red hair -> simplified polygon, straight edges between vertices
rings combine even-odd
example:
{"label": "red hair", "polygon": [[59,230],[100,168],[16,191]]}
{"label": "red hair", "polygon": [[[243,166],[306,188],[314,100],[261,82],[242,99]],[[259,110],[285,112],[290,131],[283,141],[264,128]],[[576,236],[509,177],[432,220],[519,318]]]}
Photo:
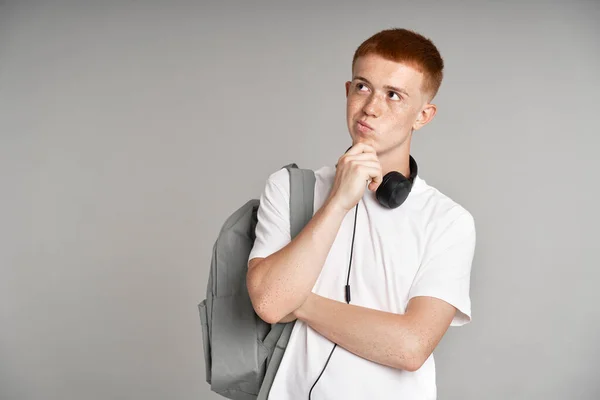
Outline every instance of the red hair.
{"label": "red hair", "polygon": [[437,94],[443,78],[443,72],[444,62],[438,50],[431,40],[413,31],[405,29],[396,28],[394,29],[386,29],[375,34],[363,42],[355,51],[352,63],[352,69],[358,58],[369,54],[376,54],[388,60],[407,64],[424,74],[423,87],[423,91],[430,94],[432,99]]}

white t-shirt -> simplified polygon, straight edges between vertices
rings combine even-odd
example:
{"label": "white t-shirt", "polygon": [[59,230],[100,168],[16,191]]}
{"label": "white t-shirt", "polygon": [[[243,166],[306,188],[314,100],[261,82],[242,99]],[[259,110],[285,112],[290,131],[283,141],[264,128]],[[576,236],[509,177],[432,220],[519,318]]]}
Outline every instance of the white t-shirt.
{"label": "white t-shirt", "polygon": [[[470,274],[475,245],[475,229],[473,217],[468,211],[417,176],[410,194],[401,206],[392,210],[382,207],[377,201],[374,193],[367,189],[359,204],[350,278],[351,304],[403,315],[410,299],[416,296],[430,296],[439,298],[455,306],[458,310],[452,322],[453,327],[471,322]],[[411,372],[382,365],[365,359],[337,346],[324,372],[312,393],[312,400],[414,399],[437,399],[434,358],[432,354],[418,371]],[[308,400],[308,393],[324,366],[334,344],[302,321],[297,320],[269,394],[269,400]],[[290,243],[289,198],[289,173],[284,167],[270,175],[260,199],[255,243],[248,258],[266,257]],[[345,303],[344,289],[347,277],[355,211],[354,207],[345,217],[312,291],[322,296]],[[325,166],[315,171],[316,178],[314,204],[315,213],[323,204],[331,191],[335,175],[335,167]]]}

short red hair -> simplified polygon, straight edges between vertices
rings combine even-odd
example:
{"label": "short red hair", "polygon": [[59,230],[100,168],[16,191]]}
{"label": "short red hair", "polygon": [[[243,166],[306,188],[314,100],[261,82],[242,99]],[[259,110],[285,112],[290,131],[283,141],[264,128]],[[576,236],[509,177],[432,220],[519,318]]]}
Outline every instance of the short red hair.
{"label": "short red hair", "polygon": [[416,69],[424,74],[423,90],[431,95],[431,99],[437,94],[443,78],[443,72],[444,62],[438,50],[431,40],[413,31],[399,28],[393,29],[386,29],[375,34],[363,42],[355,51],[352,63],[352,69],[358,58],[369,54],[376,54],[390,61],[405,63]]}

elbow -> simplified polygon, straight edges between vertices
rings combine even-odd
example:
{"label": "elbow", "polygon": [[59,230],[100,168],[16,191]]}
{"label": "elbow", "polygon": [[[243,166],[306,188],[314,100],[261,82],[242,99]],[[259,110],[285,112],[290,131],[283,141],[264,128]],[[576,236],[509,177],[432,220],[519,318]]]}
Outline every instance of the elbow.
{"label": "elbow", "polygon": [[274,306],[269,299],[268,293],[266,293],[260,289],[260,285],[257,281],[257,275],[249,272],[247,276],[246,284],[250,300],[255,313],[264,321],[271,324],[277,323],[281,318],[274,311]]}
{"label": "elbow", "polygon": [[263,283],[263,278],[266,268],[262,265],[262,260],[252,260],[246,278],[246,284],[248,293],[255,313],[264,321],[270,324],[274,324],[282,322],[288,322],[293,321],[291,311],[287,312],[287,304],[282,302],[279,296],[274,295],[274,290],[266,289]]}
{"label": "elbow", "polygon": [[402,364],[399,368],[410,372],[415,372],[421,368],[425,361],[425,360],[419,357],[413,357],[406,359],[402,360]]}
{"label": "elbow", "polygon": [[406,341],[402,347],[404,350],[399,358],[400,358],[397,363],[396,368],[411,372],[415,372],[420,369],[427,360],[430,354],[426,350],[420,343],[420,338],[413,338]]}
{"label": "elbow", "polygon": [[302,298],[287,296],[289,297],[276,295],[281,291],[290,292],[287,288],[279,288],[265,285],[263,277],[268,269],[268,264],[264,264],[264,259],[254,259],[249,262],[249,268],[246,278],[246,285],[248,294],[255,313],[264,321],[271,324],[292,322],[297,319],[294,312],[305,300],[306,296]]}
{"label": "elbow", "polygon": [[263,321],[270,322],[265,319],[270,319],[265,311],[264,301],[264,297],[261,290],[260,291],[262,277],[258,265],[263,260],[250,260],[248,271],[246,277],[246,288],[254,311]]}
{"label": "elbow", "polygon": [[259,301],[256,306],[253,301],[253,306],[256,313],[261,319],[267,323],[272,324],[278,323],[282,318],[275,314],[271,308],[267,306],[264,302]]}
{"label": "elbow", "polygon": [[282,313],[280,305],[268,299],[271,297],[268,293],[256,293],[250,294],[250,298],[254,311],[262,320],[270,324],[274,324],[282,322],[291,322],[289,313],[283,312]]}
{"label": "elbow", "polygon": [[253,307],[256,314],[265,322],[270,324],[274,324],[282,322],[291,322],[287,320],[284,321],[285,315],[279,313],[274,310],[275,306],[266,304],[264,301],[259,301],[255,304],[253,301]]}

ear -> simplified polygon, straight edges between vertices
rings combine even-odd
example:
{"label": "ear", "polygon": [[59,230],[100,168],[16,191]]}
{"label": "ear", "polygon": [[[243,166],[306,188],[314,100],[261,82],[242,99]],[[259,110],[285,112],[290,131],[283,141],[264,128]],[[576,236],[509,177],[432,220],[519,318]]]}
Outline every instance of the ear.
{"label": "ear", "polygon": [[349,81],[348,81],[345,83],[346,97],[348,97],[349,90],[351,82]]}
{"label": "ear", "polygon": [[421,128],[428,123],[433,119],[437,111],[436,105],[428,103],[422,108],[417,117],[412,127],[414,131]]}

